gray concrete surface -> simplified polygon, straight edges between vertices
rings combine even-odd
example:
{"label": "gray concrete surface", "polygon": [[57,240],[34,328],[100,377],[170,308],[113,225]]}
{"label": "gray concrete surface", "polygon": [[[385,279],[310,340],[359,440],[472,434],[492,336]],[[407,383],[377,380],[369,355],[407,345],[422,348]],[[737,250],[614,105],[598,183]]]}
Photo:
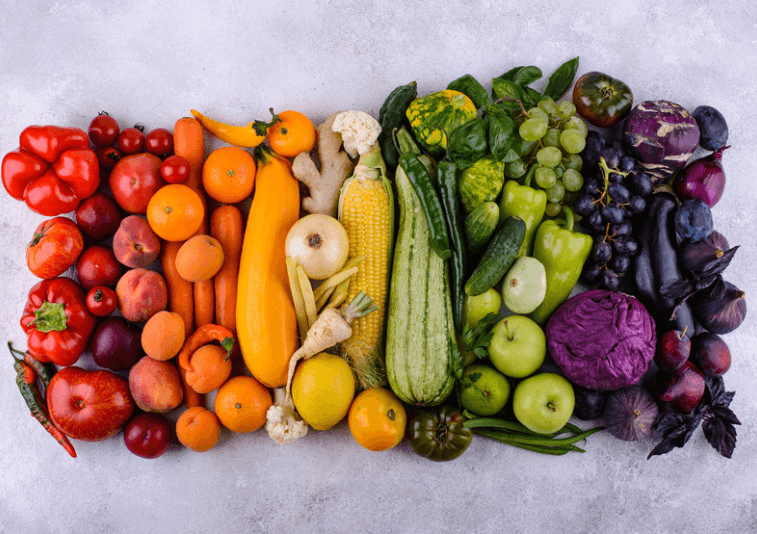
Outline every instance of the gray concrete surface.
{"label": "gray concrete surface", "polygon": [[[194,107],[223,120],[239,123],[266,117],[269,109],[298,109],[318,121],[337,109],[361,109],[376,115],[385,96],[396,86],[416,79],[421,93],[435,91],[466,72],[486,82],[514,66],[535,64],[547,74],[570,57],[580,56],[579,74],[600,69],[631,85],[637,100],[668,98],[690,109],[705,103],[719,108],[730,123],[730,148],[723,157],[728,183],[723,200],[713,210],[716,228],[741,247],[726,276],[750,296],[755,294],[755,202],[757,7],[747,0],[641,2],[432,1],[403,3],[331,1],[249,2],[162,2],[139,1],[124,3],[10,0],[0,16],[0,154],[16,148],[20,131],[30,123],[86,127],[97,112],[105,109],[121,123],[169,128]],[[757,531],[757,405],[754,315],[727,339],[735,359],[726,379],[727,389],[737,391],[732,407],[741,420],[737,446],[731,461],[716,455],[698,430],[686,448],[646,461],[652,442],[624,443],[602,434],[590,438],[586,453],[551,459],[478,438],[458,461],[438,465],[415,455],[406,444],[384,453],[369,453],[355,443],[344,423],[329,432],[313,432],[292,447],[278,446],[263,432],[240,436],[225,432],[215,450],[199,455],[174,445],[164,457],[150,462],[129,454],[120,436],[101,443],[75,442],[80,457],[73,461],[29,416],[16,388],[9,355],[0,366],[0,533],[199,533],[203,532],[476,533],[744,533]],[[29,288],[37,281],[25,265],[24,248],[37,224],[44,219],[4,194],[0,194],[0,338],[24,347],[25,339],[18,322]]]}

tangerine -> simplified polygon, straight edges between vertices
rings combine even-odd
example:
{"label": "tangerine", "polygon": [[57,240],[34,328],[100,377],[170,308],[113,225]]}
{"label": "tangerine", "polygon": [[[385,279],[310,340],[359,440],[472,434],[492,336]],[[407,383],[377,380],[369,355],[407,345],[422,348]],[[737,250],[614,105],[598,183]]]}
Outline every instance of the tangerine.
{"label": "tangerine", "polygon": [[167,241],[184,241],[193,235],[199,228],[204,217],[205,209],[200,196],[188,186],[183,184],[169,184],[158,190],[151,198],[147,207],[147,217],[149,225],[158,236]]}
{"label": "tangerine", "polygon": [[254,187],[256,168],[255,160],[250,153],[238,147],[232,146],[218,148],[212,152],[205,161],[202,174],[202,183],[207,194],[216,201],[229,204],[241,202],[251,195]]}
{"label": "tangerine", "polygon": [[266,412],[273,403],[270,391],[254,378],[246,375],[233,377],[225,382],[218,390],[215,401],[215,411],[223,426],[234,432],[241,433],[252,432],[262,427],[266,421]]}

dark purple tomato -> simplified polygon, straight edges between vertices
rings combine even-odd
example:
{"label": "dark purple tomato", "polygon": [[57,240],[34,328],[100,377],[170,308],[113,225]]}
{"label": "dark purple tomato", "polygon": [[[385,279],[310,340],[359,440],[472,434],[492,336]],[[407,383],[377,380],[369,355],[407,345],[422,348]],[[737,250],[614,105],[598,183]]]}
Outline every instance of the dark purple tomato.
{"label": "dark purple tomato", "polygon": [[633,104],[633,95],[631,90],[625,83],[606,74],[599,72],[589,72],[580,77],[575,84],[572,98],[578,113],[593,125],[601,127],[609,127],[618,122],[628,114]]}

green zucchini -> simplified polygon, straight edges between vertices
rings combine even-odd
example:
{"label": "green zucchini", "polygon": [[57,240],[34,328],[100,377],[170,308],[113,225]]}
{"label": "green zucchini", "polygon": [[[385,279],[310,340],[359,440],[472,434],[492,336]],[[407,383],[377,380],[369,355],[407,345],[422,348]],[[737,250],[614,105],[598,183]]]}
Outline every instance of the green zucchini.
{"label": "green zucchini", "polygon": [[500,210],[498,204],[492,201],[488,201],[480,204],[465,218],[465,230],[468,249],[471,253],[476,253],[485,247],[495,230],[499,221]]}
{"label": "green zucchini", "polygon": [[399,225],[394,253],[391,288],[389,297],[385,352],[387,376],[391,388],[403,402],[413,405],[431,406],[443,402],[453,390],[455,381],[451,371],[451,362],[457,347],[449,282],[448,263],[432,251],[429,228],[418,198],[404,170],[399,166],[394,178],[399,206]]}
{"label": "green zucchini", "polygon": [[390,170],[394,170],[398,164],[399,154],[393,140],[393,132],[402,126],[405,120],[405,113],[409,104],[417,97],[417,83],[413,81],[408,84],[399,86],[391,92],[379,110],[378,121],[382,129],[378,139],[381,148],[382,156],[387,166]]}
{"label": "green zucchini", "polygon": [[488,245],[475,270],[466,283],[465,290],[466,294],[476,296],[494,287],[507,272],[515,260],[525,237],[526,226],[524,220],[518,217],[512,216],[507,218],[501,226],[497,229]]}

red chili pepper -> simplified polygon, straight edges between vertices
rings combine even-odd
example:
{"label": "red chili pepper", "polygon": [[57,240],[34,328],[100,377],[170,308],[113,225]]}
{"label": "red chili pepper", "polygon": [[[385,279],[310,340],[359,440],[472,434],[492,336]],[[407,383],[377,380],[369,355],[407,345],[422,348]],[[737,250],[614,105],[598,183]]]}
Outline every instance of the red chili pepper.
{"label": "red chili pepper", "polygon": [[95,152],[90,149],[87,135],[82,129],[53,126],[29,126],[20,134],[20,147],[6,154],[2,163],[2,181],[8,193],[17,200],[24,200],[32,211],[47,216],[54,216],[69,212],[75,209],[81,200],[92,195],[100,184],[99,165]]}
{"label": "red chili pepper", "polygon": [[49,416],[46,403],[39,390],[36,384],[36,378],[34,369],[22,359],[16,357],[14,350],[9,342],[8,346],[14,359],[14,369],[17,371],[16,382],[19,389],[30,410],[32,416],[63,446],[70,456],[76,458],[76,453],[74,448],[65,434],[55,426]]}
{"label": "red chili pepper", "polygon": [[28,351],[37,359],[43,362],[51,362],[62,367],[74,364],[82,354],[96,325],[97,319],[86,307],[84,290],[77,283],[69,278],[59,277],[49,280],[43,280],[31,287],[20,323],[28,337]]}

